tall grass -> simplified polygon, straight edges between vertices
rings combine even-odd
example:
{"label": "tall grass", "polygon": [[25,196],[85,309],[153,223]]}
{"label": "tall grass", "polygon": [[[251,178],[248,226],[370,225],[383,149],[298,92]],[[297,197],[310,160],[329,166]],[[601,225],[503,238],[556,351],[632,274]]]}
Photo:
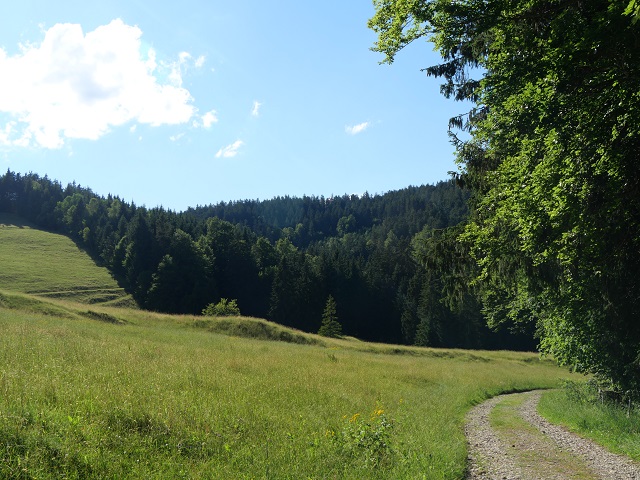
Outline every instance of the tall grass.
{"label": "tall grass", "polygon": [[197,319],[105,308],[97,311],[124,320],[121,324],[103,322],[71,313],[66,318],[0,307],[0,477],[19,478],[463,478],[466,455],[462,426],[464,413],[472,405],[497,392],[556,386],[566,373],[548,362],[541,362],[534,355],[504,352],[470,352],[396,348],[343,340],[323,346],[257,340],[224,336],[191,326]]}
{"label": "tall grass", "polygon": [[567,383],[563,389],[547,392],[543,395],[539,404],[539,412],[550,421],[564,425],[570,429],[605,446],[613,452],[624,454],[640,462],[640,413],[636,408],[629,411],[627,406],[601,400],[593,384],[585,381]]}

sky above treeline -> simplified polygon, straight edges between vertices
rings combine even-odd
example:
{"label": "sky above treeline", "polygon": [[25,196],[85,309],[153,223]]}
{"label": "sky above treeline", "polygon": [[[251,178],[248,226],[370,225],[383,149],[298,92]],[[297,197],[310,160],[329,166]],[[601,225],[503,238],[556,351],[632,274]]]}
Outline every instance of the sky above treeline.
{"label": "sky above treeline", "polygon": [[383,55],[370,51],[376,37],[366,24],[375,11],[371,0],[304,2],[297,0],[173,1],[111,0],[107,2],[24,0],[5,4],[0,19],[0,167],[21,173],[33,172],[66,183],[74,181],[104,196],[110,193],[148,207],[162,206],[176,211],[222,201],[309,195],[373,194],[447,179],[447,172],[455,169],[453,150],[447,135],[447,119],[465,108],[439,95],[439,81],[428,77],[420,70],[440,61],[429,42],[414,43],[400,53],[392,65],[379,65]]}

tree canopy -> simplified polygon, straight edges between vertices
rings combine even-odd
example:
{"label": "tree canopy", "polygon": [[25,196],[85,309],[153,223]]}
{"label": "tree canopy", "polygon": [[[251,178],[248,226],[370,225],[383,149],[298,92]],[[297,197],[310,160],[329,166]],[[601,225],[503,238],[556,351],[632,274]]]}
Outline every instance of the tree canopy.
{"label": "tree canopy", "polygon": [[379,34],[374,49],[384,54],[389,64],[401,49],[419,38],[432,41],[444,61],[426,69],[426,74],[444,79],[441,90],[445,96],[472,103],[468,113],[451,119],[450,128],[463,130],[466,135],[451,133],[460,167],[456,179],[472,189],[472,215],[458,241],[468,244],[478,265],[473,276],[489,324],[536,322],[542,350],[581,371],[594,373],[622,390],[640,391],[640,89],[640,27],[636,0],[375,0],[376,12],[369,25]]}

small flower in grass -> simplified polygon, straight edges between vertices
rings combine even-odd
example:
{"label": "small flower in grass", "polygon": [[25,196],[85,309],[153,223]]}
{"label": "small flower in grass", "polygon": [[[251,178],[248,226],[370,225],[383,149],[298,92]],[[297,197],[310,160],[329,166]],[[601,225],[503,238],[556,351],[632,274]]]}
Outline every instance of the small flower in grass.
{"label": "small flower in grass", "polygon": [[338,448],[341,453],[349,457],[363,461],[365,465],[376,467],[390,465],[394,459],[394,450],[391,445],[393,441],[392,431],[394,424],[393,420],[388,418],[382,405],[378,404],[371,412],[369,419],[363,418],[360,413],[353,414],[351,417],[343,416],[346,421],[342,428],[336,431],[328,430],[325,436],[331,439]]}

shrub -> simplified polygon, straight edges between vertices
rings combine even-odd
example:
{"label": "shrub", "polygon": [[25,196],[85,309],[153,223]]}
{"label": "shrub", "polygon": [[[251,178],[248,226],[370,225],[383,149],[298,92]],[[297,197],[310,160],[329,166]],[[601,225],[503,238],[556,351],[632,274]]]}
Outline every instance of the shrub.
{"label": "shrub", "polygon": [[239,308],[237,304],[237,299],[229,300],[223,297],[217,304],[212,303],[203,309],[202,315],[207,316],[239,316],[240,312]]}

